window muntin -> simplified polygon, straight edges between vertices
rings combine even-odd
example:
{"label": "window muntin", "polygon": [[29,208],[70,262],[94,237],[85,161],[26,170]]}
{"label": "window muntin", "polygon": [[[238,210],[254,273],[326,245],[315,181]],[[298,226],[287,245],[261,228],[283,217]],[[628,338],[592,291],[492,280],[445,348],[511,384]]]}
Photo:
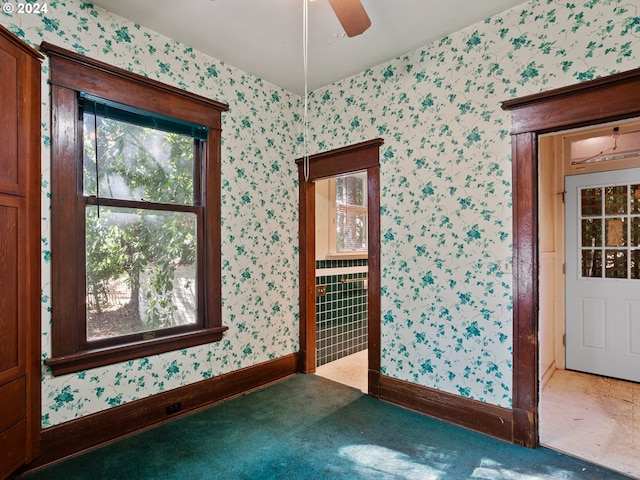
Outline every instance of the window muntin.
{"label": "window muntin", "polygon": [[630,184],[615,185],[580,188],[580,234],[581,276],[614,279],[640,279],[640,185]]}

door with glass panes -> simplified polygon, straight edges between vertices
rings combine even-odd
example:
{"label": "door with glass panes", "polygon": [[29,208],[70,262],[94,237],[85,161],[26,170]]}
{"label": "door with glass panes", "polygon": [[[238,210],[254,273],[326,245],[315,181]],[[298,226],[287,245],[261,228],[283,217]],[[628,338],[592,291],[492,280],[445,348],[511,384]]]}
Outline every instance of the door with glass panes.
{"label": "door with glass panes", "polygon": [[565,178],[566,303],[565,321],[566,335],[566,369],[640,382],[640,169],[627,169],[596,173],[569,176]]}

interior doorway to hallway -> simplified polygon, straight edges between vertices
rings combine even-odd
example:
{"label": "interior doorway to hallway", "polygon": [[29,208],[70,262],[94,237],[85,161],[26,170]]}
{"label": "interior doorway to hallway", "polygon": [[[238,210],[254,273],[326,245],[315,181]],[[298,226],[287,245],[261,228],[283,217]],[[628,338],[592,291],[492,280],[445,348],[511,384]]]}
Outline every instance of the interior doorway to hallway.
{"label": "interior doorway to hallway", "polygon": [[[347,285],[351,289],[366,290],[367,330],[367,394],[378,396],[380,369],[380,205],[379,148],[383,143],[382,138],[369,141],[296,160],[299,171],[300,195],[300,213],[299,217],[300,233],[300,264],[301,296],[300,300],[301,324],[300,338],[302,371],[306,373],[315,373],[318,362],[316,311],[316,300],[319,293],[328,293],[317,290],[316,275],[316,185],[317,180],[358,172],[366,173],[367,224],[368,246],[366,254],[366,279],[359,272],[354,275],[339,275],[340,289]],[[339,300],[331,298],[329,304]]]}
{"label": "interior doorway to hallway", "polygon": [[[615,294],[621,292],[623,284],[632,289],[635,280],[635,247],[640,247],[633,234],[635,223],[635,185],[630,170],[615,170],[635,167],[640,176],[640,150],[626,149],[620,142],[620,133],[633,132],[640,140],[640,121],[629,120],[550,134],[539,137],[538,199],[539,301],[538,335],[539,339],[539,437],[542,445],[579,457],[635,477],[640,477],[640,418],[635,414],[640,406],[640,384],[611,378],[625,376],[626,372],[606,369],[607,376],[594,375],[593,362],[603,362],[598,356],[610,347],[617,355],[622,350],[634,351],[631,335],[622,335],[614,345],[614,336],[606,332],[607,322],[620,331],[620,325],[616,325],[596,308],[583,308],[594,303],[616,305],[630,302],[606,297],[606,290],[599,286],[586,302],[565,301],[567,292],[575,297],[575,276],[582,277],[581,283],[611,283]],[[572,342],[581,344],[586,355],[595,354],[593,361],[575,356],[565,345]],[[593,152],[576,159],[578,149],[571,147],[576,141],[593,144]],[[585,185],[579,198],[566,188],[577,183]],[[586,204],[597,198],[604,208],[597,206],[592,212]],[[581,214],[568,208],[566,202],[577,202]],[[630,326],[640,319],[624,318],[616,320]],[[621,178],[632,182],[622,188],[615,183]],[[604,183],[600,190],[592,185],[597,180]],[[618,202],[618,207],[607,207],[607,202]],[[631,299],[631,303],[640,302],[640,295]],[[580,297],[588,291],[579,287]],[[566,328],[565,320],[575,323]],[[627,195],[623,202],[617,198]],[[580,310],[587,316],[581,319]],[[636,364],[640,369],[640,355]]]}
{"label": "interior doorway to hallway", "polygon": [[367,172],[363,171],[315,180],[315,190],[316,320],[316,374],[359,389],[366,393],[368,372],[368,268],[367,264],[368,242]]}
{"label": "interior doorway to hallway", "polygon": [[538,320],[540,303],[538,218],[543,214],[539,210],[538,140],[541,135],[575,128],[640,117],[640,68],[564,87],[505,101],[500,106],[511,114],[511,125],[513,224],[513,394],[512,399],[513,421],[513,442],[533,448],[539,445],[539,361],[539,328]]}

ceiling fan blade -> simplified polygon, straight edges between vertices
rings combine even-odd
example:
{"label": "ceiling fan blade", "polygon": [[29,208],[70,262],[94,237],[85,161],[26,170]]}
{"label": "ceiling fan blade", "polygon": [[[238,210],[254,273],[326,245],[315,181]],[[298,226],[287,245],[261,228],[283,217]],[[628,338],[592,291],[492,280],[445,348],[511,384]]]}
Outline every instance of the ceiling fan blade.
{"label": "ceiling fan blade", "polygon": [[371,23],[370,19],[360,1],[361,0],[329,0],[329,2],[348,37],[353,37],[361,34],[370,27]]}

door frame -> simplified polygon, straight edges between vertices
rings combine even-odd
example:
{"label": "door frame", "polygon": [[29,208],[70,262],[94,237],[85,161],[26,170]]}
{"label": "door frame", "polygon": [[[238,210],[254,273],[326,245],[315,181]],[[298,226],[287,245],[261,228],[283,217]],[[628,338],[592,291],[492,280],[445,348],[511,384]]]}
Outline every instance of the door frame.
{"label": "door frame", "polygon": [[306,169],[304,157],[297,159],[299,184],[299,232],[300,310],[300,370],[305,373],[315,373],[316,365],[315,253],[315,180],[366,170],[367,174],[368,224],[368,394],[378,397],[380,370],[380,183],[379,150],[385,140],[379,138],[309,156]]}
{"label": "door frame", "polygon": [[542,134],[636,117],[640,115],[640,68],[590,81],[537,94],[530,95],[502,102],[501,107],[511,114],[513,226],[513,387],[512,406],[514,443],[533,448],[539,445],[538,399],[539,395],[538,362],[538,311],[539,307],[538,254],[538,136]]}

